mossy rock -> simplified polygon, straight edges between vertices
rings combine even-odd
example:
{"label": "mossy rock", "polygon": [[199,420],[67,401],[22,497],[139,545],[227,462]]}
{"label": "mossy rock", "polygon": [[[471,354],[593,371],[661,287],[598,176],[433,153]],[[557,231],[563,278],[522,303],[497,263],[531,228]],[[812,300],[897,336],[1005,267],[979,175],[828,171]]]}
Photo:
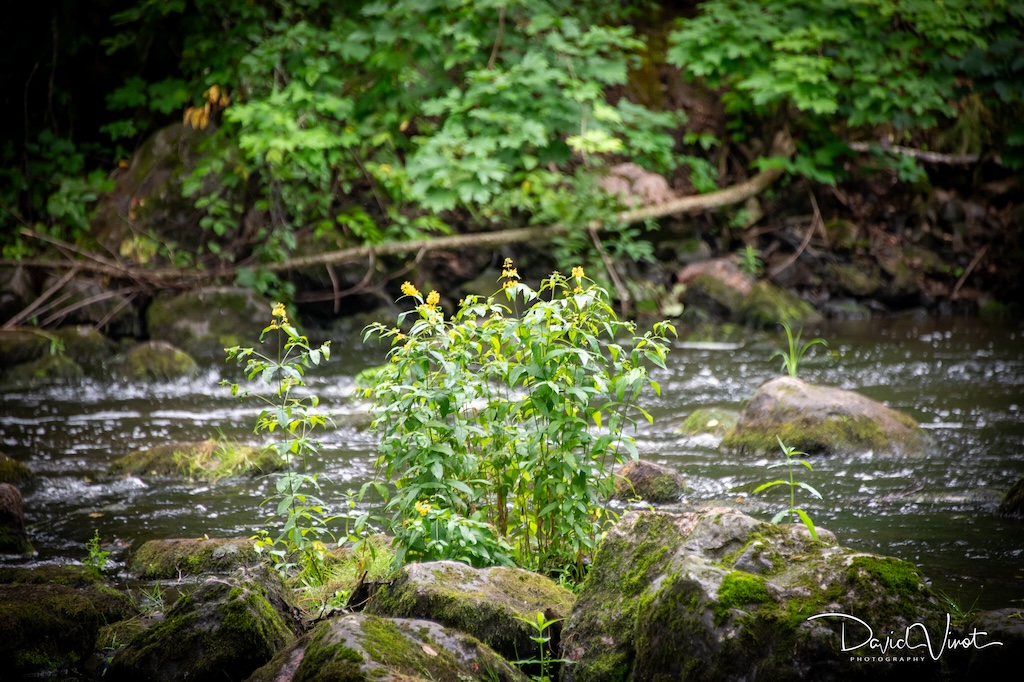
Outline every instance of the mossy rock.
{"label": "mossy rock", "polygon": [[678,501],[686,489],[685,481],[678,472],[668,467],[643,460],[635,460],[626,464],[616,475],[614,484],[615,488],[613,498],[623,500],[638,498],[650,503],[656,504]]}
{"label": "mossy rock", "polygon": [[922,455],[928,444],[928,436],[912,418],[855,392],[809,384],[796,377],[782,376],[761,384],[741,413],[735,426],[724,437],[721,444],[722,449],[760,455],[780,453],[777,437],[788,446],[809,454],[850,454],[870,451],[884,455]]}
{"label": "mossy rock", "polygon": [[358,612],[323,622],[294,644],[283,650],[268,664],[254,673],[248,682],[275,682],[286,679],[295,682],[427,682],[465,682],[469,680],[490,680],[496,682],[525,682],[527,678],[476,638],[427,620],[385,618]]}
{"label": "mossy rock", "polygon": [[710,434],[716,436],[722,436],[729,430],[734,427],[738,419],[738,413],[734,411],[720,408],[698,408],[689,414],[676,430],[677,433],[688,435]]}
{"label": "mossy rock", "polygon": [[142,477],[176,477],[214,482],[228,476],[255,476],[279,470],[284,464],[273,448],[259,448],[210,440],[203,441],[171,443],[129,453],[111,463],[109,473],[116,475],[134,475]]}
{"label": "mossy rock", "polygon": [[379,383],[381,375],[388,365],[377,365],[360,371],[354,378],[354,386],[357,391],[372,389]]}
{"label": "mossy rock", "polygon": [[179,348],[164,341],[149,341],[137,345],[129,350],[122,359],[120,373],[124,381],[163,381],[172,380],[192,375],[197,371],[197,363],[190,355]]}
{"label": "mossy rock", "polygon": [[119,621],[131,614],[131,602],[125,595],[79,574],[78,580],[69,571],[61,571],[60,582],[48,582],[49,572],[31,569],[5,569],[0,578],[6,584],[0,584],[0,659],[4,673],[22,674],[41,673],[60,674],[80,666],[93,653],[98,631],[104,624]]}
{"label": "mossy rock", "polygon": [[0,483],[8,483],[20,488],[30,483],[34,480],[34,475],[30,468],[21,462],[10,457],[6,453],[0,452]]}
{"label": "mossy rock", "polygon": [[18,384],[36,385],[41,384],[67,384],[71,385],[79,383],[85,375],[83,368],[68,356],[59,353],[45,355],[35,360],[13,366],[8,371],[6,376],[8,380]]}
{"label": "mossy rock", "polygon": [[260,566],[252,569],[241,570],[229,576],[208,579],[191,594],[180,598],[166,614],[165,619],[134,638],[126,647],[115,655],[105,673],[105,680],[167,682],[182,680],[210,681],[221,680],[241,681],[272,659],[277,652],[292,642],[302,627],[290,594],[273,570]]}
{"label": "mossy rock", "polygon": [[[572,593],[544,576],[517,568],[497,567],[478,569],[453,561],[438,561],[407,565],[392,583],[381,588],[365,608],[367,613],[404,618],[425,618],[465,632],[479,639],[510,660],[536,657],[540,654],[537,644],[530,639],[537,631],[519,618],[535,620],[537,612],[544,612],[549,619],[560,619],[568,615],[574,601]],[[550,632],[553,644],[557,644],[561,627],[558,623]]]}
{"label": "mossy rock", "polygon": [[[801,526],[774,526],[723,507],[685,513],[628,512],[602,541],[563,636],[562,657],[568,660],[561,679],[573,682],[650,679],[692,679],[705,680],[768,679],[791,680],[902,679],[907,673],[899,663],[859,663],[850,659],[878,651],[840,652],[843,621],[837,618],[807,620],[822,613],[855,614],[880,632],[901,632],[917,620],[937,627],[944,624],[945,613],[916,567],[898,559],[862,553],[836,545],[834,536],[820,528],[817,541]],[[940,665],[920,663],[923,675],[938,675]]]}
{"label": "mossy rock", "polygon": [[29,327],[18,327],[10,329],[0,329],[0,369],[8,368],[20,364],[36,360],[50,354],[54,337],[52,333]]}
{"label": "mossy rock", "polygon": [[59,328],[53,332],[54,336],[60,340],[63,345],[63,353],[84,368],[99,367],[104,362],[112,358],[117,349],[116,344],[93,327],[84,325],[77,325]]}
{"label": "mossy rock", "polygon": [[235,287],[209,287],[180,294],[169,298],[157,297],[147,309],[147,324],[150,337],[168,342],[188,351],[193,357],[205,363],[223,365],[225,361],[225,348],[237,346],[256,347],[261,331],[271,323],[272,304],[261,298],[250,289]]}
{"label": "mossy rock", "polygon": [[875,262],[861,262],[857,263],[834,263],[826,265],[826,273],[831,283],[840,290],[854,296],[869,297],[879,292],[884,286],[881,271]]}
{"label": "mossy rock", "polygon": [[792,292],[765,281],[759,281],[752,288],[749,294],[743,299],[736,312],[736,317],[748,325],[760,328],[774,328],[784,323],[794,326],[801,326],[809,322],[819,320],[820,316],[811,305]]}
{"label": "mossy rock", "polygon": [[214,574],[227,574],[242,566],[254,565],[260,561],[251,538],[235,538],[162,539],[147,541],[134,552],[128,564],[128,571],[134,577],[142,579],[177,579],[183,575]]}
{"label": "mossy rock", "polygon": [[1019,518],[1024,517],[1024,476],[1010,488],[1000,503],[997,512],[1000,516],[1015,517]]}

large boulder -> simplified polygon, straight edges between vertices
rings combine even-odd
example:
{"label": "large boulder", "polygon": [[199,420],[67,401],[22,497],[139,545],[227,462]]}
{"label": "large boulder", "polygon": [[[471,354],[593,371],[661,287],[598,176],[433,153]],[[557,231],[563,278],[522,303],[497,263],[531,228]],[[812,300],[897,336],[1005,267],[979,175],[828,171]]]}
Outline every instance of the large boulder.
{"label": "large boulder", "polygon": [[414,682],[431,680],[439,682],[464,682],[468,680],[492,680],[498,682],[525,682],[527,678],[476,638],[427,620],[391,619],[360,613],[356,613],[322,622],[306,635],[280,652],[271,662],[258,670],[249,678],[249,682]]}
{"label": "large boulder", "polygon": [[79,383],[85,375],[83,368],[69,357],[61,353],[55,353],[46,355],[34,360],[16,365],[8,370],[6,376],[7,380],[17,385],[63,384],[72,385]]}
{"label": "large boulder", "polygon": [[761,385],[741,412],[737,424],[723,438],[721,448],[742,452],[763,454],[778,452],[777,436],[788,446],[809,454],[824,453],[844,454],[872,451],[876,454],[923,454],[928,442],[926,434],[912,418],[855,392],[810,384],[798,378],[783,376],[768,381]]}
{"label": "large boulder", "polygon": [[34,550],[28,537],[24,522],[24,514],[22,497],[18,488],[8,483],[0,483],[0,554],[17,554],[24,555],[33,554]]}
{"label": "large boulder", "polygon": [[278,651],[289,644],[303,628],[290,593],[275,572],[262,565],[249,569],[241,569],[230,576],[209,578],[190,595],[183,596],[167,611],[165,619],[132,639],[128,645],[114,656],[104,678],[115,681],[148,680],[152,682],[244,680],[255,670],[270,661]]}
{"label": "large boulder", "polygon": [[[573,682],[680,679],[703,680],[791,680],[904,679],[907,667],[897,661],[870,661],[879,651],[866,645],[842,652],[844,632],[847,644],[867,638],[852,622],[837,616],[813,618],[820,614],[849,614],[870,625],[877,637],[904,632],[916,621],[941,632],[946,615],[915,566],[904,561],[839,547],[830,533],[819,528],[817,541],[801,526],[775,526],[730,509],[714,508],[678,514],[647,511],[626,513],[601,544],[562,638],[563,680]],[[914,673],[934,678],[941,670],[925,655]]]}
{"label": "large boulder", "polygon": [[84,325],[77,325],[59,328],[51,333],[60,341],[63,347],[64,354],[86,369],[98,368],[113,356],[117,349],[116,344],[93,327]]}
{"label": "large boulder", "polygon": [[[407,565],[391,584],[382,587],[370,601],[366,609],[368,613],[396,617],[429,619],[470,634],[510,660],[536,658],[540,655],[538,644],[530,639],[537,636],[536,630],[521,619],[536,621],[537,612],[543,612],[548,620],[567,617],[574,601],[572,593],[544,576],[517,568],[497,567],[477,569],[455,561],[438,561]],[[557,645],[561,622],[551,628],[552,645]]]}
{"label": "large boulder", "polygon": [[121,620],[131,614],[131,602],[126,596],[102,584],[79,567],[61,566],[45,566],[34,569],[12,568],[0,569],[0,679],[21,679],[17,676],[36,673],[63,674],[68,670],[80,667],[94,650],[99,630],[103,625]]}
{"label": "large boulder", "polygon": [[192,356],[201,361],[224,364],[225,348],[236,346],[255,346],[262,330],[270,323],[272,305],[258,296],[250,289],[235,287],[208,287],[187,292],[171,297],[157,297],[148,308],[147,315],[148,332],[151,338],[166,341],[189,352]]}
{"label": "large boulder", "polygon": [[0,370],[5,369],[41,358],[54,350],[53,335],[48,332],[30,327],[16,327],[8,329],[0,329]]}
{"label": "large boulder", "polygon": [[190,576],[202,574],[225,574],[230,573],[242,566],[250,566],[259,562],[252,540],[245,538],[182,538],[150,540],[141,545],[129,561],[128,571],[133,577],[152,580],[167,579],[180,579],[183,575]]}

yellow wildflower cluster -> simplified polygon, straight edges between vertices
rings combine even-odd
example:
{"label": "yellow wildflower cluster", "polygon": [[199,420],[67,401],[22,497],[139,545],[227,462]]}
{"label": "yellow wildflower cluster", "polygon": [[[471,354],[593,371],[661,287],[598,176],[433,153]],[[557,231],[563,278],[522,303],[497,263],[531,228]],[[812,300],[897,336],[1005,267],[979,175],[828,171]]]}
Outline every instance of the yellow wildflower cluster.
{"label": "yellow wildflower cluster", "polygon": [[505,258],[503,265],[502,277],[509,279],[520,279],[517,269],[513,266],[513,262],[511,258]]}
{"label": "yellow wildflower cluster", "polygon": [[409,296],[421,296],[419,291],[410,281],[405,281],[401,286],[401,291],[404,295]]}
{"label": "yellow wildflower cluster", "polygon": [[414,506],[415,510],[422,516],[426,516],[431,509],[431,505],[428,503],[420,501],[417,501]]}
{"label": "yellow wildflower cluster", "polygon": [[270,329],[279,329],[281,324],[288,324],[287,312],[284,304],[280,302],[277,302],[272,309],[272,315],[273,319],[270,325]]}
{"label": "yellow wildflower cluster", "polygon": [[572,268],[571,277],[578,279],[582,279],[585,275],[583,267],[577,266]]}
{"label": "yellow wildflower cluster", "polygon": [[432,307],[438,305],[440,298],[439,294],[436,290],[432,290],[428,295],[426,299],[426,304]]}

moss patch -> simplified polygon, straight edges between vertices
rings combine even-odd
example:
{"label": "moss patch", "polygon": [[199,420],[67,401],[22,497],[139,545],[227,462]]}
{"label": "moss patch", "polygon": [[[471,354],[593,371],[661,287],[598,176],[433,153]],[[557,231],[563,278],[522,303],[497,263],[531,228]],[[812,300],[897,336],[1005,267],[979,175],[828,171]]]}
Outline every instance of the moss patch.
{"label": "moss patch", "polygon": [[194,374],[197,368],[196,361],[184,351],[164,341],[149,341],[136,346],[126,353],[121,366],[121,377],[127,381],[163,381],[176,379]]}
{"label": "moss patch", "polygon": [[130,474],[140,476],[183,477],[214,482],[228,476],[247,475],[258,475],[278,470],[282,467],[282,461],[272,448],[259,449],[241,445],[210,440],[205,441],[172,443],[130,453],[114,461],[110,467],[110,473],[117,475]]}
{"label": "moss patch", "polygon": [[776,327],[784,322],[796,326],[800,326],[816,318],[817,314],[812,305],[787,290],[765,281],[759,281],[753,287],[749,294],[744,298],[737,311],[738,318],[747,324],[755,327],[766,328]]}
{"label": "moss patch", "polygon": [[135,552],[129,563],[129,571],[133,576],[143,579],[176,579],[182,575],[195,575],[205,573],[229,573],[240,566],[256,564],[258,560],[252,541],[247,538],[200,538],[196,539],[180,539],[152,540],[145,543]]}
{"label": "moss patch", "polygon": [[737,412],[716,408],[698,408],[689,414],[677,430],[678,433],[693,435],[704,433],[720,436],[724,435],[728,430],[735,426],[738,416]]}
{"label": "moss patch", "polygon": [[0,452],[0,483],[9,483],[19,488],[30,482],[34,479],[34,474],[26,465],[2,452]]}

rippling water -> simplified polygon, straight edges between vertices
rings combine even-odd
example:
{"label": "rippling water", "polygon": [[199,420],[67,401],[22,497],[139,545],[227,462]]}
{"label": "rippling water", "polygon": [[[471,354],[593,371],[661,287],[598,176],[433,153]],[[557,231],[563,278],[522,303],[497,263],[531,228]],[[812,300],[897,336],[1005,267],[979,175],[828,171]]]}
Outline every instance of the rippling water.
{"label": "rippling water", "polygon": [[[868,452],[846,457],[814,458],[814,470],[802,476],[825,496],[823,501],[802,500],[817,525],[833,531],[844,545],[912,560],[946,593],[983,608],[1024,604],[1024,522],[1000,519],[992,513],[1002,493],[1024,474],[1024,334],[1021,327],[994,327],[975,320],[874,321],[831,325],[805,333],[826,337],[829,348],[816,347],[800,369],[807,381],[856,390],[912,415],[933,435],[934,445],[925,458],[879,458]],[[113,460],[134,450],[168,442],[222,437],[255,444],[251,428],[260,408],[232,397],[213,370],[194,380],[145,386],[91,383],[78,387],[0,393],[0,449],[30,466],[40,476],[36,486],[24,489],[26,516],[39,561],[81,559],[94,529],[116,548],[158,537],[248,535],[261,525],[259,503],[268,496],[268,480],[233,479],[212,486],[112,477],[105,472]],[[779,339],[737,344],[676,344],[667,371],[657,371],[662,397],[649,396],[655,425],[644,424],[635,436],[642,456],[678,468],[690,484],[687,502],[728,502],[766,520],[784,503],[782,497],[745,494],[773,473],[765,469],[770,459],[727,457],[717,451],[717,438],[680,436],[674,429],[696,407],[715,406],[738,410],[760,383],[778,374],[779,362],[767,360],[780,344]],[[354,373],[383,359],[384,349],[336,341],[330,376],[310,377],[312,387],[335,415],[337,427],[324,435],[322,473],[327,503],[341,505],[342,494],[372,477],[375,439],[357,426],[366,406],[351,399]]]}

